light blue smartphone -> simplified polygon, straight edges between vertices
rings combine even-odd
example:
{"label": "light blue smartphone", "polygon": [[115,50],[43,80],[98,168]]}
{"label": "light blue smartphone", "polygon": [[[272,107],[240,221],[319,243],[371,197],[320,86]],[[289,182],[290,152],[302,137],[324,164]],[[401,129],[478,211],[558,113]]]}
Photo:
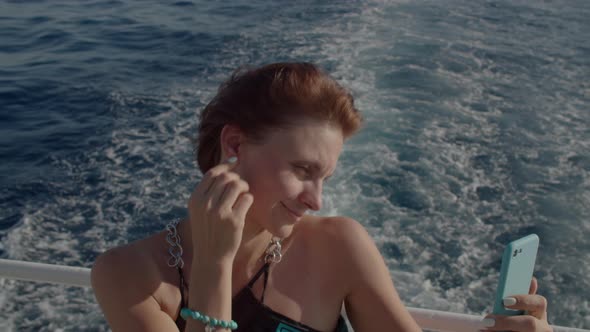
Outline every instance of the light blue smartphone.
{"label": "light blue smartphone", "polygon": [[503,304],[503,299],[512,295],[528,294],[533,274],[539,243],[539,237],[535,234],[534,233],[509,243],[506,247],[503,254],[499,281],[493,310],[493,314],[504,315],[521,315],[525,312],[521,310],[514,310],[505,308]]}

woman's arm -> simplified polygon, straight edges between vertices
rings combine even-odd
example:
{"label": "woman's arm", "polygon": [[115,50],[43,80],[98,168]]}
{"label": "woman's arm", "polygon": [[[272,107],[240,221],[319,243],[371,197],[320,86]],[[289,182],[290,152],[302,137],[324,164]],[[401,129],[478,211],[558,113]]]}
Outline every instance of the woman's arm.
{"label": "woman's arm", "polygon": [[140,255],[136,255],[131,247],[127,246],[112,249],[102,254],[96,259],[91,272],[91,281],[93,290],[98,303],[110,327],[113,332],[178,332],[178,328],[168,314],[162,311],[159,304],[148,290],[155,290],[159,284],[153,270],[143,263]]}
{"label": "woman's arm", "polygon": [[[235,161],[215,166],[205,174],[201,182],[192,193],[188,204],[193,246],[193,257],[190,280],[188,308],[215,319],[227,321],[231,320],[231,286],[233,260],[240,243],[246,214],[253,201],[252,195],[248,193],[248,184],[232,171],[236,165]],[[117,331],[179,331],[169,315],[161,311],[159,304],[152,295],[161,283],[156,267],[151,264],[149,258],[142,258],[141,252],[129,245],[110,250],[98,257],[92,269],[91,280],[96,297],[112,330]],[[196,332],[205,330],[205,325],[195,319],[187,319],[186,331]]]}
{"label": "woman's arm", "polygon": [[[206,267],[193,261],[192,271],[190,279],[189,300],[188,307],[215,318],[230,321],[231,317],[232,262],[226,263],[213,264]],[[204,331],[205,325],[199,321],[188,318],[185,331]]]}
{"label": "woman's arm", "polygon": [[[157,276],[158,272],[150,267],[149,261],[143,257],[130,245],[122,247],[114,248],[102,254],[96,259],[91,272],[91,281],[95,296],[112,331],[117,332],[121,331],[164,332],[180,332],[172,318],[161,309],[160,305],[151,294],[160,286],[160,280]],[[193,264],[192,268],[189,298],[189,307],[194,308],[213,317],[229,320],[231,316],[231,262],[227,264],[220,264],[216,266],[209,266],[205,269],[203,265]],[[185,331],[204,331],[205,325],[196,320],[188,319],[186,324]]]}
{"label": "woman's arm", "polygon": [[[205,173],[202,180],[192,193],[188,203],[189,219],[191,227],[193,250],[189,292],[189,299],[188,308],[218,320],[231,321],[232,297],[232,276],[233,262],[241,241],[246,215],[253,201],[253,197],[248,191],[250,186],[235,172],[237,164],[237,157],[232,157],[225,163],[219,164]],[[203,331],[206,325],[201,322],[190,318],[187,322],[186,331]],[[228,135],[225,127],[221,136]]]}
{"label": "woman's arm", "polygon": [[346,218],[338,218],[335,237],[340,244],[337,249],[338,255],[343,261],[349,274],[349,292],[345,298],[345,303],[347,315],[355,331],[359,332],[381,330],[410,331],[422,331],[403,304],[393,284],[390,274],[380,253],[372,239],[363,226],[354,220]]}

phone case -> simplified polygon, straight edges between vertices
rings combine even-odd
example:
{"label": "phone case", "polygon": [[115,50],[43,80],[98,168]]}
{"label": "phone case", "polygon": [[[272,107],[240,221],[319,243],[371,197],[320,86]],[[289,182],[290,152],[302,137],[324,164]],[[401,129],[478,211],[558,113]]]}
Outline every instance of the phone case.
{"label": "phone case", "polygon": [[521,310],[513,310],[505,308],[503,304],[503,299],[512,295],[528,294],[535,264],[539,242],[539,237],[535,234],[531,234],[508,244],[503,254],[500,276],[493,311],[494,314],[505,315],[521,315],[525,312]]}

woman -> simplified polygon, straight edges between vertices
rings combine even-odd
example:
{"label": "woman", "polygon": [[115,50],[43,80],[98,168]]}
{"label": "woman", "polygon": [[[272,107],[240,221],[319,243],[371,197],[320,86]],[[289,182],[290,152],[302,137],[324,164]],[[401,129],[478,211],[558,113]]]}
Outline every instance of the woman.
{"label": "woman", "polygon": [[[306,214],[308,210],[319,211],[322,206],[322,189],[324,182],[334,172],[344,141],[359,129],[362,119],[354,106],[352,96],[332,79],[313,65],[306,63],[278,63],[235,74],[221,86],[216,96],[201,113],[196,149],[198,164],[204,175],[188,201],[188,218],[180,223],[170,223],[165,231],[128,245],[107,251],[97,259],[92,271],[92,284],[98,301],[113,331],[207,331],[236,329],[243,331],[347,331],[340,309],[345,305],[348,318],[356,331],[392,330],[416,331],[420,329],[400,300],[381,255],[369,235],[357,221],[343,217],[319,217]],[[490,317],[481,323],[493,330],[550,330],[546,317],[545,299],[536,295],[517,296],[514,307],[528,310],[531,315],[519,317]]]}

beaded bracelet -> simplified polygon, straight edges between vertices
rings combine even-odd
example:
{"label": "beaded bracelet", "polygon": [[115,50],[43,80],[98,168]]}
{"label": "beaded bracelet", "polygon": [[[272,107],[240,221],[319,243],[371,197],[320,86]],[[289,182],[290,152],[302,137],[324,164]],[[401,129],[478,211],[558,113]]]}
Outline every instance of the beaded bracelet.
{"label": "beaded bracelet", "polygon": [[197,320],[203,323],[208,327],[217,328],[221,328],[235,330],[238,326],[236,322],[232,320],[230,321],[219,320],[214,318],[212,318],[197,311],[194,311],[188,308],[182,308],[180,312],[181,317],[185,320],[189,318]]}

